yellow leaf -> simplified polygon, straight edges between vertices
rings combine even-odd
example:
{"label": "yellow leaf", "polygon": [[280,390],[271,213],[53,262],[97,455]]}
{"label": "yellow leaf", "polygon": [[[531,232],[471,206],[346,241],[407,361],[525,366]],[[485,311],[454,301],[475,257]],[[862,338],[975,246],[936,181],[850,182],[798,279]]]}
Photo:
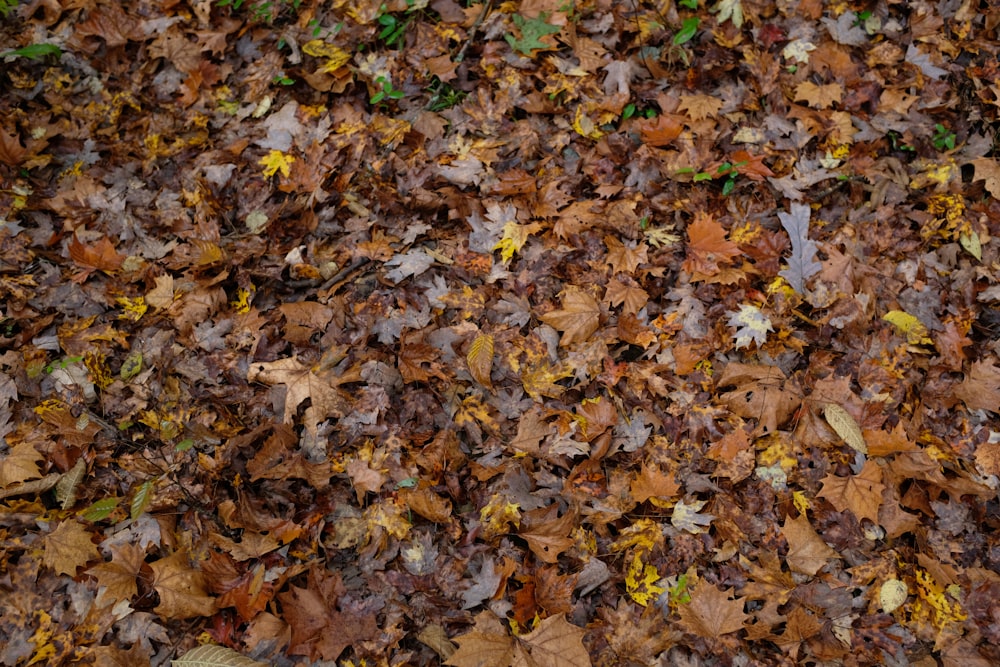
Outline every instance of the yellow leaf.
{"label": "yellow leaf", "polygon": [[894,577],[885,581],[882,585],[880,591],[880,605],[884,613],[891,613],[900,607],[906,600],[908,594],[907,585]]}
{"label": "yellow leaf", "polygon": [[859,426],[855,420],[848,412],[838,405],[834,404],[827,404],[824,408],[824,417],[837,434],[852,448],[860,453],[867,454],[868,449]]}
{"label": "yellow leaf", "polygon": [[127,319],[135,322],[139,321],[148,309],[148,307],[143,296],[133,298],[123,297],[116,298],[116,302],[123,307],[123,312],[117,319]]}
{"label": "yellow leaf", "polygon": [[933,341],[929,338],[927,329],[919,319],[912,315],[903,311],[894,310],[885,314],[882,319],[886,320],[895,326],[899,332],[905,335],[909,344],[914,345],[922,344],[925,345],[930,345]]}
{"label": "yellow leaf", "polygon": [[510,526],[519,527],[521,515],[519,504],[508,502],[503,496],[493,496],[488,504],[479,511],[484,531],[484,537],[489,538],[510,531]]}
{"label": "yellow leaf", "polygon": [[655,566],[643,564],[640,554],[636,552],[626,574],[626,589],[630,597],[637,603],[645,607],[652,600],[656,598],[665,591],[665,588],[656,585],[660,578]]}
{"label": "yellow leaf", "polygon": [[494,350],[494,339],[492,335],[479,334],[473,342],[467,355],[467,361],[470,373],[477,382],[486,388],[492,390],[490,374],[492,366]]}
{"label": "yellow leaf", "polygon": [[542,226],[538,223],[534,223],[527,225],[521,225],[515,222],[511,221],[505,224],[503,228],[503,235],[493,248],[493,250],[501,250],[501,259],[505,264],[509,262],[516,253],[520,251],[530,235],[540,231]]}
{"label": "yellow leaf", "polygon": [[290,166],[295,160],[294,156],[285,154],[280,151],[272,149],[268,155],[259,160],[258,164],[264,166],[263,175],[268,178],[280,171],[283,177],[288,177],[290,173]]}

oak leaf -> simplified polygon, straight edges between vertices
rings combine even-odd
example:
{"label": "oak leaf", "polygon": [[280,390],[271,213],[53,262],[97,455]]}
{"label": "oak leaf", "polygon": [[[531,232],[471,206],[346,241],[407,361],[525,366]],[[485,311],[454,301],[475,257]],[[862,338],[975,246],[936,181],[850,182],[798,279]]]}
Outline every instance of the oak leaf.
{"label": "oak leaf", "polygon": [[77,568],[83,566],[89,561],[96,560],[102,556],[92,540],[92,533],[85,528],[82,524],[72,519],[68,519],[61,522],[56,529],[44,537],[42,541],[44,546],[43,563],[58,573],[75,576]]}
{"label": "oak leaf", "polygon": [[561,309],[554,310],[539,318],[544,322],[563,332],[560,342],[560,346],[567,346],[585,341],[598,329],[600,317],[600,305],[592,295],[575,286],[570,286],[565,290]]}
{"label": "oak leaf", "polygon": [[838,477],[830,473],[821,480],[823,487],[818,496],[827,500],[839,511],[849,510],[859,519],[867,518],[878,524],[878,512],[882,502],[882,493],[885,487],[882,483],[882,469],[873,461],[867,461],[859,474],[846,477]]}
{"label": "oak leaf", "polygon": [[691,592],[691,601],[679,608],[681,623],[689,632],[706,639],[713,639],[723,635],[741,630],[749,616],[743,612],[745,598],[730,599],[731,590],[723,591],[705,582],[703,582]]}

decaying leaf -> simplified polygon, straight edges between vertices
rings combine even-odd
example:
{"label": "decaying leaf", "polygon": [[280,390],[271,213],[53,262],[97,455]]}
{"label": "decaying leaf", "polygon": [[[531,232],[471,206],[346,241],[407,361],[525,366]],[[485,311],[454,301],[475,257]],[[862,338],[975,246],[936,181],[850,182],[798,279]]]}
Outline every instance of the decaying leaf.
{"label": "decaying leaf", "polygon": [[868,454],[868,448],[861,430],[856,421],[845,409],[838,405],[830,403],[825,405],[823,414],[826,420],[834,430],[852,449],[863,454]]}

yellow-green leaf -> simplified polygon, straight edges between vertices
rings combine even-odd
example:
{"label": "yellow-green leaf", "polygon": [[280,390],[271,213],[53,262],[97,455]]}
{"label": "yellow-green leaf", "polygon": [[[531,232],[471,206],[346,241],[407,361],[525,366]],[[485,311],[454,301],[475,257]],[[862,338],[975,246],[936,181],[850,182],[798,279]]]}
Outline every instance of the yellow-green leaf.
{"label": "yellow-green leaf", "polygon": [[97,501],[80,513],[81,517],[88,521],[96,522],[107,518],[114,510],[120,501],[120,498],[111,497]]}
{"label": "yellow-green leaf", "polygon": [[919,319],[904,311],[894,310],[884,314],[883,319],[894,325],[898,331],[907,337],[907,342],[912,345],[932,344],[932,340],[928,337],[928,333],[927,329]]}
{"label": "yellow-green leaf", "polygon": [[153,494],[152,493],[154,482],[153,480],[146,480],[139,488],[133,496],[130,507],[130,516],[133,521],[139,518],[151,504]]}
{"label": "yellow-green leaf", "polygon": [[850,447],[859,452],[867,455],[868,449],[861,430],[855,419],[848,412],[838,405],[828,403],[824,408],[824,416],[829,424],[834,430]]}

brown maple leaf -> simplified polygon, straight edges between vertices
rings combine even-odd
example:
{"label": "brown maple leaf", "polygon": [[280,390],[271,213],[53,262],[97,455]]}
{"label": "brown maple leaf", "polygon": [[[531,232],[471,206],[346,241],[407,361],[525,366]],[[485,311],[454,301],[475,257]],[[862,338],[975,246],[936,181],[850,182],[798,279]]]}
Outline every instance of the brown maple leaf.
{"label": "brown maple leaf", "polygon": [[838,477],[830,473],[821,480],[823,487],[818,496],[829,501],[837,511],[850,510],[858,519],[869,518],[873,523],[878,523],[878,512],[882,502],[882,493],[885,487],[882,483],[882,469],[873,460],[868,460],[859,474],[845,477]]}
{"label": "brown maple leaf", "polygon": [[58,573],[75,576],[77,568],[85,565],[90,561],[100,559],[100,553],[92,540],[93,534],[79,522],[73,519],[68,519],[59,523],[55,530],[44,537],[42,541],[44,546],[43,563]]}
{"label": "brown maple leaf", "polygon": [[816,532],[805,515],[801,515],[796,519],[786,518],[782,531],[789,547],[786,560],[791,571],[813,576],[828,563],[830,559],[838,558],[837,552],[827,545]]}
{"label": "brown maple leaf", "polygon": [[981,360],[973,363],[971,368],[964,381],[954,391],[956,397],[963,401],[969,410],[985,410],[1000,413],[1000,367],[997,367],[993,361]]}
{"label": "brown maple leaf", "polygon": [[137,545],[127,543],[111,547],[112,561],[99,564],[89,569],[88,574],[94,576],[102,588],[98,598],[98,604],[107,601],[113,603],[130,600],[138,593],[137,578],[145,560],[145,549]]}
{"label": "brown maple leaf", "polygon": [[721,225],[708,215],[702,212],[698,212],[687,230],[688,234],[687,255],[682,268],[693,275],[710,277],[716,275],[720,270],[720,264],[729,264],[735,257],[739,256],[741,252],[736,244],[726,239],[726,231]]}
{"label": "brown maple leaf", "polygon": [[77,264],[86,269],[103,271],[108,273],[118,270],[122,265],[125,259],[123,255],[118,254],[110,240],[105,236],[91,246],[83,245],[75,234],[69,245],[70,258]]}
{"label": "brown maple leaf", "polygon": [[582,641],[584,630],[567,622],[563,614],[544,618],[533,632],[517,637],[511,637],[491,612],[483,612],[477,616],[475,630],[454,639],[460,646],[443,664],[455,667],[486,667],[496,665],[514,665],[518,667],[587,667],[591,665],[590,657]]}
{"label": "brown maple leaf", "polygon": [[681,623],[689,632],[706,639],[714,638],[743,629],[744,624],[749,617],[744,611],[744,598],[731,599],[732,588],[724,592],[707,582],[703,582],[691,592],[691,601],[679,607]]}
{"label": "brown maple leaf", "polygon": [[155,612],[166,618],[183,619],[201,616],[210,616],[216,612],[216,599],[208,595],[205,575],[199,570],[192,568],[186,551],[178,550],[169,557],[161,559],[150,564],[154,574],[153,585],[160,597],[160,604],[155,608]]}
{"label": "brown maple leaf", "polygon": [[573,286],[568,286],[563,294],[563,307],[543,315],[540,320],[563,332],[560,342],[560,346],[567,346],[585,341],[598,329],[600,318],[600,305],[594,297],[580,288]]}

